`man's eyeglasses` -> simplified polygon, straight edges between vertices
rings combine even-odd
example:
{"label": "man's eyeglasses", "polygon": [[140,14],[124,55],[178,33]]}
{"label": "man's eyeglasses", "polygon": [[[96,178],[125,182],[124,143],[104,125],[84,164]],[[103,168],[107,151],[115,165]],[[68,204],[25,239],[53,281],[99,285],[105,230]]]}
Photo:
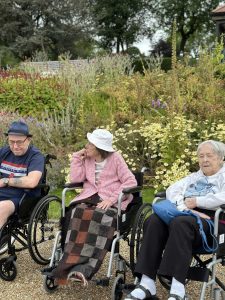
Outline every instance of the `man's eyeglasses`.
{"label": "man's eyeglasses", "polygon": [[11,146],[15,146],[15,144],[18,146],[22,146],[27,139],[29,137],[27,137],[23,140],[18,140],[16,141],[8,140],[8,144]]}

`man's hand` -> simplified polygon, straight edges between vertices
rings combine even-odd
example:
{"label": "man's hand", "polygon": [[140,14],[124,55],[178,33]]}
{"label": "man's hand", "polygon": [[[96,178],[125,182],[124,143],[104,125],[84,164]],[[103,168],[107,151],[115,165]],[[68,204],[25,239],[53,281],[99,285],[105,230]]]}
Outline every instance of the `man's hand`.
{"label": "man's hand", "polygon": [[196,198],[186,198],[184,201],[185,204],[188,209],[192,209],[196,207],[197,206],[196,203]]}
{"label": "man's hand", "polygon": [[3,182],[2,178],[1,180],[0,178],[0,188],[2,188],[6,186]]}
{"label": "man's hand", "polygon": [[102,201],[97,204],[97,208],[100,208],[106,210],[110,207],[112,206],[112,202],[109,200],[104,200]]}

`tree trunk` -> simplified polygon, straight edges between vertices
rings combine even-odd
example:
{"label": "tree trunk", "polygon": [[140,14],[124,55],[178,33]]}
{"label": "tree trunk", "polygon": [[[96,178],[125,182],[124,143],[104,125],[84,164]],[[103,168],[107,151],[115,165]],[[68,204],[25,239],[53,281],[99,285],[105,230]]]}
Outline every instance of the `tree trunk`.
{"label": "tree trunk", "polygon": [[183,34],[182,36],[181,34],[181,38],[180,47],[178,49],[177,54],[179,57],[181,53],[184,53],[185,46],[188,39],[188,35]]}
{"label": "tree trunk", "polygon": [[117,36],[116,49],[116,53],[119,53],[120,51],[119,52],[120,48],[120,40]]}
{"label": "tree trunk", "polygon": [[122,40],[121,42],[121,47],[123,53],[124,51],[124,44]]}

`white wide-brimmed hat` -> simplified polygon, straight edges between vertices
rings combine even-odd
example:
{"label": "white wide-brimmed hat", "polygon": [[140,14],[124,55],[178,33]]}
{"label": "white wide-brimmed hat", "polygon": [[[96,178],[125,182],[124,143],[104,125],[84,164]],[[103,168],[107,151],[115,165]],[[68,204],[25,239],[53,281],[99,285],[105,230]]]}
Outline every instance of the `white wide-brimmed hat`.
{"label": "white wide-brimmed hat", "polygon": [[87,133],[87,139],[88,139],[90,143],[94,144],[97,148],[104,150],[108,152],[115,152],[115,151],[112,146],[113,136],[110,132],[104,129],[96,129],[91,133]]}

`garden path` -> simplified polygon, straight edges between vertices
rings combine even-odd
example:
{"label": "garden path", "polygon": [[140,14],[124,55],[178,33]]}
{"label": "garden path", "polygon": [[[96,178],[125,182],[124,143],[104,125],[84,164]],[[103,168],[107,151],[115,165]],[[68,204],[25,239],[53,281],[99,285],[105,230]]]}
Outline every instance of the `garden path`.
{"label": "garden path", "polygon": [[[50,299],[59,300],[68,300],[72,299],[87,300],[94,300],[98,299],[107,300],[111,300],[111,289],[113,282],[113,278],[109,287],[104,287],[96,286],[94,282],[91,282],[87,288],[82,287],[79,283],[73,283],[69,286],[61,287],[57,289],[54,293],[47,293],[43,287],[43,278],[40,271],[43,267],[33,262],[27,250],[18,253],[17,266],[18,275],[14,281],[8,282],[1,280],[1,295],[0,299],[15,300],[52,300]],[[192,282],[187,285],[187,291],[189,296],[189,300],[197,300],[201,284]],[[159,300],[166,300],[168,293],[157,282]],[[108,261],[108,256],[107,256],[98,274],[98,277],[104,277],[107,271]],[[127,250],[127,244],[122,244],[122,251],[126,256]],[[128,272],[127,282],[132,283],[132,275]],[[205,300],[210,300],[208,296]]]}

